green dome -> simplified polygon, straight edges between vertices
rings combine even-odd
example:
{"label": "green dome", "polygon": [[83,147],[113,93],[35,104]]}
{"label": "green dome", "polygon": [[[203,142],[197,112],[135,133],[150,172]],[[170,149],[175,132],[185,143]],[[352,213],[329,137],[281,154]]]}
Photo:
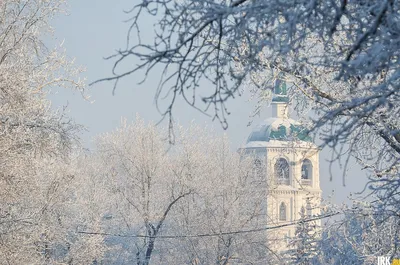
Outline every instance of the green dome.
{"label": "green dome", "polygon": [[291,119],[287,119],[271,118],[266,120],[255,128],[254,128],[252,132],[248,138],[247,143],[251,142],[260,141],[267,142],[272,140],[287,141],[293,141],[293,140],[310,142],[313,140],[308,135],[308,131],[299,123]]}

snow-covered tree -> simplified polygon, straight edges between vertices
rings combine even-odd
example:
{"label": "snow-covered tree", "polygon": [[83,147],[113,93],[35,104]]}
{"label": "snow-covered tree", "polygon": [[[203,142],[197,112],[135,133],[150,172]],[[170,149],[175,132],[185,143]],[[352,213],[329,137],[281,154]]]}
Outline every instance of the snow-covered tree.
{"label": "snow-covered tree", "polygon": [[[101,159],[94,177],[113,184],[101,191],[108,199],[108,212],[104,225],[107,236],[106,242],[112,250],[107,256],[107,263],[130,262],[137,264],[208,264],[212,263],[227,264],[234,262],[265,264],[267,253],[264,228],[266,224],[265,205],[267,188],[265,180],[254,174],[253,160],[242,158],[238,153],[230,151],[230,144],[226,138],[219,137],[206,129],[193,125],[188,128],[177,126],[175,146],[171,146],[167,140],[168,130],[164,131],[152,124],[147,124],[138,117],[135,123],[129,124],[124,121],[121,127],[113,132],[99,136],[96,141],[97,149],[95,155]],[[242,232],[251,229],[261,229],[252,233]]]}
{"label": "snow-covered tree", "polygon": [[[260,168],[255,168],[253,157],[244,157],[230,149],[230,144],[226,137],[218,137],[210,135],[198,141],[190,141],[190,145],[196,144],[196,150],[202,150],[198,155],[204,157],[207,167],[201,166],[200,181],[196,186],[196,195],[192,197],[192,200],[186,201],[178,207],[177,215],[174,219],[179,228],[178,234],[205,235],[205,236],[183,238],[180,253],[186,253],[186,263],[195,262],[194,264],[234,264],[238,263],[253,264],[266,264],[270,255],[264,230],[267,222],[266,209],[266,201],[268,190],[266,179],[266,174],[260,174]],[[208,135],[207,131],[197,130],[196,135]],[[260,229],[257,233],[243,232]],[[195,160],[199,159],[196,155]]]}
{"label": "snow-covered tree", "polygon": [[0,170],[0,229],[1,233],[0,248],[0,264],[54,264],[58,263],[81,264],[86,261],[83,255],[78,255],[84,248],[71,247],[76,249],[73,261],[65,256],[72,254],[68,246],[75,242],[86,246],[87,244],[77,238],[72,240],[71,236],[78,225],[91,224],[89,220],[83,223],[79,217],[91,212],[75,199],[76,187],[83,186],[80,177],[72,167],[74,160],[71,152],[79,145],[78,138],[79,127],[62,112],[53,110],[47,97],[50,89],[71,88],[83,92],[84,82],[78,78],[81,70],[73,65],[72,61],[67,59],[62,47],[50,49],[43,44],[43,37],[52,33],[49,23],[51,19],[63,10],[63,1],[31,0],[6,0],[0,2]]}
{"label": "snow-covered tree", "polygon": [[311,264],[316,254],[317,250],[318,231],[315,222],[308,220],[309,217],[306,215],[306,211],[304,207],[302,207],[300,213],[300,217],[297,223],[294,238],[292,238],[288,245],[289,249],[290,249],[287,254],[289,262],[289,264],[300,264],[302,265]]}
{"label": "snow-covered tree", "polygon": [[[115,211],[110,211],[114,227],[109,230],[114,234],[123,233],[128,233],[138,236],[133,241],[134,246],[129,251],[128,256],[133,256],[135,264],[149,264],[160,241],[159,237],[170,223],[170,216],[179,203],[194,192],[193,178],[198,178],[198,173],[201,166],[206,166],[201,160],[193,161],[191,156],[183,157],[184,161],[174,161],[174,157],[166,154],[170,146],[164,140],[164,135],[158,131],[155,125],[147,124],[139,118],[137,122],[132,124],[123,123],[122,127],[111,133],[105,134],[97,138],[97,150],[103,165],[101,175],[112,184],[111,192]],[[189,150],[195,153],[196,150]]]}
{"label": "snow-covered tree", "polygon": [[399,218],[391,215],[384,211],[379,215],[375,209],[371,208],[369,202],[355,202],[352,208],[344,207],[340,207],[340,211],[344,212],[344,216],[326,224],[323,228],[322,236],[318,243],[318,251],[315,259],[313,260],[315,264],[357,264],[372,265],[377,263],[376,260],[378,256],[387,256],[393,258],[397,258],[400,254],[398,245],[400,242],[398,236],[400,232]]}

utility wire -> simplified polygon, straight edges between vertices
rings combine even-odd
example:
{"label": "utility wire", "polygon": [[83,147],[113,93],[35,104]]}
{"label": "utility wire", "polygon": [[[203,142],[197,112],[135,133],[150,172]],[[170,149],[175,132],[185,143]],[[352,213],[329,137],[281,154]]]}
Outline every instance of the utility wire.
{"label": "utility wire", "polygon": [[117,237],[134,238],[155,238],[159,239],[161,238],[165,239],[188,238],[214,237],[218,236],[239,234],[259,232],[261,231],[272,230],[290,226],[295,225],[301,222],[311,222],[317,220],[323,219],[341,214],[341,212],[335,212],[328,214],[314,217],[303,220],[299,220],[284,224],[253,229],[233,231],[227,232],[212,233],[208,233],[192,235],[162,235],[158,236],[140,235],[131,235],[117,234],[102,232],[76,231],[78,234],[93,235],[113,236]]}

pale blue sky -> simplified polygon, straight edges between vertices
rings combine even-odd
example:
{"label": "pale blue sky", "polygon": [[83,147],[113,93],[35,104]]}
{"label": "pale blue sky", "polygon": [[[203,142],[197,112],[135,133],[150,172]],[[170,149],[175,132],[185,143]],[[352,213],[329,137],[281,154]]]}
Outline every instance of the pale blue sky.
{"label": "pale blue sky", "polygon": [[[132,0],[85,0],[70,0],[69,5],[69,15],[56,18],[52,24],[56,31],[55,35],[59,43],[63,41],[69,57],[76,58],[76,63],[87,68],[85,75],[89,82],[108,76],[111,72],[112,63],[103,59],[103,57],[110,55],[119,47],[124,47],[127,29],[129,24],[122,22],[129,18],[123,11],[131,7],[138,1]],[[115,129],[120,124],[121,116],[133,120],[137,112],[144,120],[158,122],[161,117],[157,111],[154,102],[155,89],[159,76],[155,75],[144,84],[139,86],[137,82],[140,76],[132,76],[120,82],[114,97],[112,93],[113,83],[101,83],[89,88],[88,92],[94,103],[83,100],[79,93],[66,90],[62,90],[51,96],[54,108],[67,105],[71,116],[77,122],[86,126],[88,131],[83,133],[82,138],[86,147],[91,147],[90,140],[94,135]],[[362,183],[366,182],[365,173],[353,165],[346,180],[348,186],[342,187],[342,174],[337,165],[334,165],[334,180],[329,182],[329,163],[325,161],[329,156],[329,150],[323,150],[320,157],[321,161],[320,170],[321,187],[325,197],[335,188],[335,201],[339,202],[345,199],[349,192],[360,191]],[[232,114],[228,118],[229,126],[227,132],[232,142],[232,147],[239,147],[245,140],[252,128],[246,126],[250,120],[249,116],[254,105],[245,97],[241,97],[227,104]],[[192,120],[201,124],[207,123],[211,125],[211,119],[179,101],[175,111],[175,118],[183,125],[187,124]],[[143,30],[149,40],[152,36],[152,20],[146,26]],[[270,113],[268,109],[260,117],[254,119],[254,123],[269,117]],[[214,122],[212,126],[222,133],[218,122]]]}

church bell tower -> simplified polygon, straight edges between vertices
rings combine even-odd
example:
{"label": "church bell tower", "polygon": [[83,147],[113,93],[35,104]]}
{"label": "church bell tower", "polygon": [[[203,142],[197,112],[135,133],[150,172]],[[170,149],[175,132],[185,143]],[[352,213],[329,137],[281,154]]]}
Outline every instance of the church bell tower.
{"label": "church bell tower", "polygon": [[[295,235],[296,223],[300,217],[300,212],[303,207],[307,217],[312,217],[320,215],[320,205],[322,192],[320,188],[319,171],[319,148],[313,144],[304,127],[298,122],[290,118],[286,83],[278,79],[275,84],[274,93],[272,101],[272,117],[265,120],[254,128],[245,145],[240,149],[247,155],[253,156],[255,160],[263,163],[267,187],[266,209],[267,227],[282,227],[275,229],[267,230],[267,238],[269,246],[276,251],[284,251],[288,249],[287,242]],[[320,221],[316,221],[316,225],[320,227]]]}

